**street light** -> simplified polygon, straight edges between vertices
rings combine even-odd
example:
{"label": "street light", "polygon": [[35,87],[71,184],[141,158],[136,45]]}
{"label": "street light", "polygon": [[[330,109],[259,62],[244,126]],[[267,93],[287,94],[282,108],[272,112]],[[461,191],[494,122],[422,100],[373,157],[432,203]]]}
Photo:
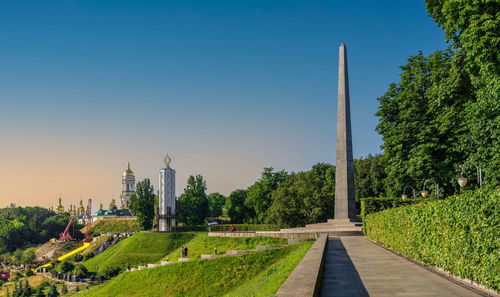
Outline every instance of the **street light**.
{"label": "street light", "polygon": [[413,189],[412,190],[412,198],[415,199],[415,189],[413,187],[409,186],[405,186],[401,197],[403,198],[401,199],[407,199],[408,197],[408,196],[405,192],[407,188]]}
{"label": "street light", "polygon": [[439,201],[439,184],[437,183],[432,179],[428,179],[424,181],[423,188],[421,192],[420,192],[423,198],[424,196],[424,198],[428,197],[430,191],[426,190],[426,184],[428,181],[432,181],[435,185],[435,189],[436,197]]}
{"label": "street light", "polygon": [[462,165],[461,170],[461,174],[457,181],[460,187],[463,188],[467,185],[468,181],[469,180],[465,177],[464,176],[464,169],[466,164],[471,163],[474,165],[475,165],[477,172],[477,178],[480,189],[482,186],[482,171],[480,167],[475,163],[471,161],[467,161]]}

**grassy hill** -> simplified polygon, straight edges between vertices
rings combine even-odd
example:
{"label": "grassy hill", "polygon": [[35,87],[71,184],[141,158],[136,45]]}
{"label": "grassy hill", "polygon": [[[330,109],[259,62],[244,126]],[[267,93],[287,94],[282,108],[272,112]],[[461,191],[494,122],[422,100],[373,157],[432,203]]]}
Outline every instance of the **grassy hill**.
{"label": "grassy hill", "polygon": [[269,297],[274,295],[293,269],[300,261],[313,242],[303,242],[295,245],[237,256],[229,256],[205,260],[195,260],[188,262],[177,263],[138,271],[124,273],[104,284],[81,293],[80,296],[89,297],[97,296],[102,297],[120,296],[141,297],[166,297],[183,296],[188,297],[209,296],[254,296]]}
{"label": "grassy hill", "polygon": [[288,240],[280,238],[259,237],[247,238],[210,237],[205,233],[163,233],[149,232],[147,233],[137,233],[130,237],[125,239],[98,255],[84,262],[84,264],[90,272],[95,272],[100,275],[108,277],[116,275],[120,270],[124,270],[129,265],[132,267],[151,263],[155,263],[167,258],[172,261],[176,261],[180,256],[181,245],[186,245],[189,250],[189,258],[199,258],[201,254],[212,254],[216,246],[219,253],[224,253],[228,250],[237,249],[253,249],[256,245],[271,244],[286,244]]}
{"label": "grassy hill", "polygon": [[[217,248],[217,253],[222,254],[229,250],[239,250],[254,249],[258,245],[268,245],[287,244],[287,239],[266,237],[250,237],[246,238],[244,237],[240,238],[222,237],[209,237],[207,233],[197,233],[195,237],[184,246],[188,246],[188,258],[200,258],[201,254],[214,254],[214,248]],[[171,261],[177,261],[177,259],[181,257],[181,245],[177,249],[169,253],[165,258]]]}
{"label": "grassy hill", "polygon": [[[98,220],[92,223],[90,229],[91,233],[105,233],[109,232],[113,233],[118,232],[137,232],[142,231],[136,219],[134,218],[127,218],[125,219],[108,219]],[[86,227],[81,229],[82,234],[86,232]]]}
{"label": "grassy hill", "polygon": [[100,275],[109,276],[116,274],[119,270],[123,270],[129,265],[133,267],[140,265],[157,262],[169,253],[173,251],[182,245],[188,242],[195,237],[195,233],[152,233],[137,233],[130,237],[125,239],[98,255],[88,260],[83,263],[90,272],[95,272]]}

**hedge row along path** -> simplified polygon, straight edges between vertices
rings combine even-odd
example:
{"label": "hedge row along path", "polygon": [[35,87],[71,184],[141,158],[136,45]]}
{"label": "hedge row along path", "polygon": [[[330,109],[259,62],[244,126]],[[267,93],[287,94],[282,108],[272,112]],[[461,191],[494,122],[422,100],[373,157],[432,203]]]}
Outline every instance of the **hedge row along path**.
{"label": "hedge row along path", "polygon": [[401,257],[371,242],[363,236],[329,237],[325,260],[320,296],[324,297],[333,296],[340,297],[355,296],[386,297],[391,296],[419,297],[423,296],[430,297],[445,297],[454,296],[461,297],[484,296],[476,293],[428,270]]}

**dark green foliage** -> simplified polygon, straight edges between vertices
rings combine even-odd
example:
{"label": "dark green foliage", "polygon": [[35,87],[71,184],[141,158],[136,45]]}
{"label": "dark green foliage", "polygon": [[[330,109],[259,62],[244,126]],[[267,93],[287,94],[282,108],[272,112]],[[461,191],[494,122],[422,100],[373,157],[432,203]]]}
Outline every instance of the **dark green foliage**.
{"label": "dark green foliage", "polygon": [[272,204],[267,212],[266,223],[289,227],[302,226],[309,223],[324,222],[333,216],[334,185],[335,175],[335,167],[328,164],[318,163],[309,171],[290,175],[285,182],[280,185],[277,190],[273,192],[272,199]]}
{"label": "dark green foliage", "polygon": [[80,277],[84,277],[83,278],[88,276],[88,271],[86,267],[82,264],[76,264],[74,268],[71,273]]}
{"label": "dark green foliage", "polygon": [[64,294],[68,293],[68,290],[66,285],[64,283],[61,289],[61,293]]}
{"label": "dark green foliage", "polygon": [[59,273],[67,273],[73,270],[74,269],[74,265],[72,262],[68,260],[64,260],[55,266],[55,271]]}
{"label": "dark green foliage", "polygon": [[[497,187],[500,180],[500,147],[497,142],[500,137],[500,24],[498,20],[499,2],[487,0],[455,1],[449,0],[426,0],[426,6],[430,14],[444,30],[448,41],[452,42],[451,49],[444,51],[438,51],[427,56],[420,54],[409,58],[407,65],[403,66],[400,82],[391,85],[385,95],[379,98],[380,106],[377,115],[381,118],[376,130],[382,135],[387,177],[386,182],[387,194],[395,197],[404,186],[422,187],[423,179],[434,178],[442,187],[443,193],[447,195],[459,192],[456,180],[460,171],[460,166],[468,160],[473,161],[484,170],[484,179],[486,186]],[[466,174],[475,183],[476,176],[471,167]]]}
{"label": "dark green foliage", "polygon": [[370,153],[367,157],[354,160],[354,173],[355,191],[356,199],[371,197],[383,197],[385,194],[385,190],[384,181],[386,177],[385,168],[382,154],[378,154],[373,156]]}
{"label": "dark green foliage", "polygon": [[223,195],[219,193],[212,193],[208,195],[209,215],[211,217],[217,217],[222,216],[223,212],[223,206],[225,205],[226,197]]}
{"label": "dark green foliage", "polygon": [[206,183],[201,175],[191,176],[188,179],[186,189],[185,187],[184,192],[179,198],[177,204],[177,220],[187,225],[196,225],[203,224],[206,218],[209,214],[209,204],[207,195],[205,191],[207,188]]}
{"label": "dark green foliage", "polygon": [[[14,206],[0,209],[0,253],[10,252],[28,245],[43,243],[55,237],[58,237],[59,233],[63,232],[70,218],[68,213],[56,214],[52,211],[39,207],[16,207]],[[82,238],[82,234],[78,231],[71,236]],[[75,230],[81,228],[78,226]]]}
{"label": "dark green foliage", "polygon": [[272,203],[272,194],[287,178],[289,174],[284,171],[273,172],[273,168],[264,168],[260,179],[247,189],[245,202],[245,206],[251,211],[250,216],[252,219],[252,223],[264,223],[267,216],[267,211]]}
{"label": "dark green foliage", "polygon": [[142,181],[137,182],[136,191],[129,199],[130,203],[130,210],[137,216],[137,220],[143,231],[144,230],[150,230],[153,226],[153,220],[155,213],[154,206],[155,200],[155,196],[153,187],[151,184],[150,180],[147,178]]}
{"label": "dark green foliage", "polygon": [[462,120],[463,116],[464,105],[470,96],[470,84],[459,60],[455,58],[456,53],[450,50],[445,51],[438,51],[426,57],[421,53],[408,59],[408,63],[401,67],[402,71],[400,83],[391,85],[385,95],[379,98],[380,105],[377,114],[379,121],[377,128],[383,139],[384,163],[387,176],[385,184],[388,196],[399,196],[405,186],[411,186],[420,190],[425,179],[433,178],[447,196],[459,190],[456,180],[459,174],[459,164],[464,163],[467,157],[459,147],[460,141],[466,132],[466,127]]}
{"label": "dark green foliage", "polygon": [[84,258],[84,256],[82,254],[78,253],[71,257],[71,260],[74,262],[82,262]]}
{"label": "dark green foliage", "polygon": [[29,284],[27,280],[23,281],[25,282],[21,281],[15,284],[14,289],[12,293],[12,297],[31,297],[34,292],[35,292],[31,286]]}
{"label": "dark green foliage", "polygon": [[52,284],[49,289],[48,294],[47,292],[47,297],[55,297],[59,296],[59,292],[57,290],[56,286]]}
{"label": "dark green foliage", "polygon": [[231,219],[232,223],[240,223],[249,222],[251,219],[251,210],[245,205],[245,201],[247,197],[247,191],[239,189],[234,191],[228,196],[226,200],[225,209],[227,210],[227,214]]}
{"label": "dark green foliage", "polygon": [[431,199],[418,198],[416,199],[411,198],[406,199],[398,198],[364,198],[360,200],[361,211],[360,209],[361,218],[364,219],[368,214],[381,211],[383,210],[400,206],[409,205],[427,201],[431,201]]}
{"label": "dark green foliage", "polygon": [[500,190],[483,190],[467,191],[462,194],[453,196],[443,200],[400,207],[366,215],[363,228],[366,236],[400,253],[429,265],[438,266],[456,275],[476,282],[498,291],[500,287],[498,280],[498,270],[500,266],[500,252],[498,246],[498,240],[500,236]]}
{"label": "dark green foliage", "polygon": [[498,143],[500,128],[500,25],[499,19],[500,2],[493,0],[478,0],[462,1],[440,0],[426,0],[426,7],[430,14],[444,30],[448,41],[452,41],[457,53],[463,62],[463,67],[471,82],[471,95],[468,99],[462,118],[467,129],[466,134],[460,141],[460,147],[469,158],[479,164],[486,171],[485,180],[486,184],[497,186],[500,179],[500,165],[498,161],[500,154],[500,147]]}
{"label": "dark green foliage", "polygon": [[191,225],[187,226],[183,225],[185,226],[172,226],[172,231],[177,232],[197,231],[199,232],[202,231],[208,231],[208,226],[206,225]]}

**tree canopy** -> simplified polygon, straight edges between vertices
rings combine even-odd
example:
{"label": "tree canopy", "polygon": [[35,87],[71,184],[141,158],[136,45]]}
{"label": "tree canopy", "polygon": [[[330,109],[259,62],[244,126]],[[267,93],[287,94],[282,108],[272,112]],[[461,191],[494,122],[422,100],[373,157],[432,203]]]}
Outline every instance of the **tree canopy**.
{"label": "tree canopy", "polygon": [[178,198],[178,207],[177,220],[188,225],[204,224],[206,218],[209,214],[209,203],[206,191],[207,187],[206,182],[200,174],[195,176],[191,175],[188,179],[186,187],[183,194]]}
{"label": "tree canopy", "polygon": [[136,186],[136,192],[132,194],[129,200],[129,204],[130,210],[136,215],[139,224],[143,230],[150,230],[153,226],[153,221],[155,214],[155,204],[156,196],[154,193],[154,189],[149,179],[147,178],[142,181],[139,181]]}

